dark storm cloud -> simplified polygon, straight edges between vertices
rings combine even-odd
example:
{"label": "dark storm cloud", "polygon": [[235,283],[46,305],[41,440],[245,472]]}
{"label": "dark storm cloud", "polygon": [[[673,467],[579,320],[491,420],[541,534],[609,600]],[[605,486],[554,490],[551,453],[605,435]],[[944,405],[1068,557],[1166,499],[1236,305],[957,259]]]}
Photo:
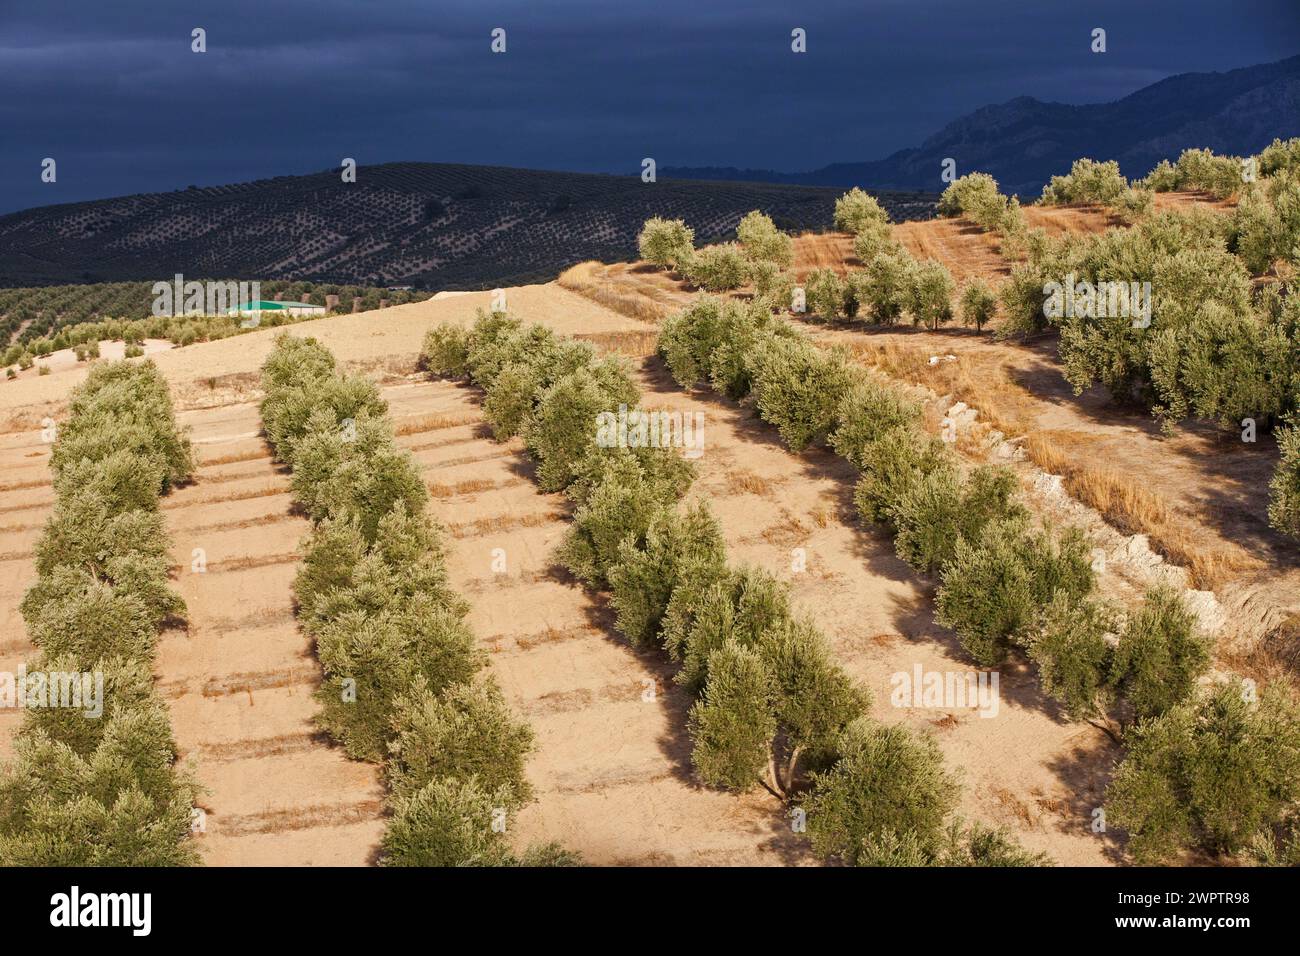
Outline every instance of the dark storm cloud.
{"label": "dark storm cloud", "polygon": [[[1253,3],[900,0],[812,3],[589,0],[513,3],[394,0],[221,0],[217,2],[44,2],[19,5],[5,0],[0,18],[0,209],[321,170],[351,155],[363,164],[397,160],[453,161],[543,168],[633,172],[647,154],[663,165],[730,165],[799,170],[841,161],[872,159],[920,141],[948,121],[976,107],[1021,95],[1077,103],[1113,99],[1176,72],[1230,68],[1283,58],[1300,49],[1296,0],[1259,0]],[[1095,25],[1108,30],[1109,53],[1090,54],[1087,36]],[[59,160],[59,183],[39,183],[39,161],[48,155]],[[791,54],[788,35],[795,25],[808,30],[808,54]],[[490,29],[508,30],[508,54],[489,53]],[[206,28],[209,53],[190,53],[190,30]]]}

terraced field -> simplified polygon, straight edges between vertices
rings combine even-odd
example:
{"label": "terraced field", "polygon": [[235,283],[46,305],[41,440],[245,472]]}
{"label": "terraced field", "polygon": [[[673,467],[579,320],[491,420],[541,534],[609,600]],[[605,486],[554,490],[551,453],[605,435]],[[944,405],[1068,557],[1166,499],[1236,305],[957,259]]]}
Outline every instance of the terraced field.
{"label": "terraced field", "polygon": [[[467,295],[303,324],[294,333],[318,335],[345,363],[379,377],[400,437],[423,468],[437,518],[449,528],[448,558],[453,587],[472,601],[471,623],[511,704],[538,734],[529,772],[539,797],[519,818],[516,841],[558,840],[594,863],[805,863],[812,858],[765,793],[739,797],[700,788],[691,780],[682,696],[659,656],[635,654],[613,631],[608,610],[553,565],[551,555],[566,526],[565,499],[537,492],[521,445],[492,442],[482,422],[475,390],[413,374],[423,331],[440,321],[468,322],[487,296]],[[381,829],[380,783],[372,766],[347,760],[311,727],[319,668],[294,620],[290,587],[307,521],[292,512],[286,481],[259,435],[254,376],[273,337],[262,333],[157,354],[200,461],[195,483],[163,499],[179,589],[189,605],[189,627],[162,635],[157,675],[181,750],[208,789],[202,849],[208,863],[371,863]],[[512,311],[638,358],[647,405],[704,412],[706,448],[695,490],[717,510],[731,553],[791,580],[796,601],[825,629],[841,662],[873,692],[877,717],[934,729],[950,765],[964,770],[966,815],[1011,828],[1024,844],[1065,862],[1104,863],[1109,846],[1089,833],[1087,812],[1098,803],[1109,746],[1099,731],[1061,721],[1037,692],[1031,674],[1005,673],[1000,716],[898,710],[889,705],[890,674],[916,665],[949,671],[967,666],[950,636],[932,625],[926,586],[895,558],[887,540],[862,529],[851,511],[851,475],[831,456],[791,456],[748,410],[678,390],[653,357],[653,328],[553,285],[510,290]],[[52,500],[39,422],[54,414],[84,367],[15,383],[7,430],[0,438],[0,551],[6,572],[0,595],[7,628],[6,665],[30,655],[16,607],[32,578],[30,551]],[[791,573],[791,548],[807,549],[807,571]],[[6,714],[2,734],[5,748],[16,718]],[[199,547],[207,570],[192,570]]]}

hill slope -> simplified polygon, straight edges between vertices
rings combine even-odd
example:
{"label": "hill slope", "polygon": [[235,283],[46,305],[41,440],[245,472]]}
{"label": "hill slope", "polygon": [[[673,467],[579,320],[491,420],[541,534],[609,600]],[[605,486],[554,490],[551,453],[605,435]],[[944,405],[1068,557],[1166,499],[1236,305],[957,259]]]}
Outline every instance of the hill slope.
{"label": "hill slope", "polygon": [[[829,228],[837,189],[793,186],[680,182],[643,183],[639,178],[440,164],[402,163],[359,168],[356,183],[343,183],[337,171],[221,186],[38,208],[0,217],[0,287],[169,278],[178,271],[190,278],[302,279],[372,285],[410,285],[422,288],[485,288],[550,276],[585,258],[627,259],[635,252],[635,237],[645,219],[654,214],[683,218],[696,229],[697,241],[715,241],[727,235],[747,211],[761,208],[786,228]],[[896,219],[930,215],[933,196],[882,196]]]}
{"label": "hill slope", "polygon": [[993,174],[1005,191],[1035,197],[1052,174],[1067,172],[1074,158],[1117,159],[1127,177],[1142,177],[1161,159],[1175,159],[1184,148],[1201,147],[1239,156],[1257,152],[1277,137],[1287,138],[1300,132],[1300,55],[1282,61],[1219,73],[1188,73],[1170,77],[1111,103],[1078,106],[1045,102],[1026,96],[980,109],[952,122],[916,148],[902,150],[882,160],[833,164],[811,172],[786,174],[763,170],[667,168],[664,175],[695,179],[746,180],[840,187],[862,185],[880,189],[939,189],[941,162],[948,157],[955,158],[959,175],[978,170]]}

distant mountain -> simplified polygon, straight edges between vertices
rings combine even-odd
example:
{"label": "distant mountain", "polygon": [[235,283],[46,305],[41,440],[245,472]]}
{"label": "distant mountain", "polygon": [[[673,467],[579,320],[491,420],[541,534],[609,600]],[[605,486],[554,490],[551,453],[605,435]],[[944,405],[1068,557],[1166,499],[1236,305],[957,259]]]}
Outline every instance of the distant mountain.
{"label": "distant mountain", "polygon": [[1186,147],[1204,147],[1237,156],[1257,152],[1277,137],[1300,136],[1300,55],[1277,62],[1219,73],[1185,73],[1168,78],[1112,103],[1077,106],[1044,102],[1025,96],[975,111],[951,123],[920,145],[877,161],[837,163],[804,174],[727,168],[662,168],[661,176],[699,180],[754,181],[838,187],[857,185],[877,189],[941,190],[940,170],[944,158],[954,158],[958,173],[985,171],[997,178],[1004,192],[1035,198],[1051,175],[1067,172],[1073,160],[1083,155],[1100,160],[1117,159],[1126,177],[1142,177],[1161,159],[1174,159]]}
{"label": "distant mountain", "polygon": [[[356,183],[342,183],[338,170],[255,182],[36,208],[0,217],[0,287],[168,279],[178,272],[189,278],[289,279],[377,286],[400,285],[423,289],[480,288],[551,278],[567,266],[586,259],[619,260],[636,256],[636,237],[645,219],[655,215],[686,219],[702,243],[729,236],[745,213],[760,208],[788,229],[830,228],[837,190],[818,187],[743,183],[664,181],[649,184],[632,177],[424,163],[399,163],[359,168]],[[935,195],[881,194],[881,201],[897,219],[928,217],[933,211]]]}

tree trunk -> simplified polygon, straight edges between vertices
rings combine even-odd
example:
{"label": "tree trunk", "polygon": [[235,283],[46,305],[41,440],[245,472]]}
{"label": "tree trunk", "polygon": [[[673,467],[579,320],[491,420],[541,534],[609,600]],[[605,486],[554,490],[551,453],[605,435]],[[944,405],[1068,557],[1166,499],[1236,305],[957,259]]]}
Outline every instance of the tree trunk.
{"label": "tree trunk", "polygon": [[786,778],[784,787],[782,788],[788,799],[794,788],[797,765],[798,760],[801,755],[803,750],[803,746],[795,746],[792,749],[786,765]]}

